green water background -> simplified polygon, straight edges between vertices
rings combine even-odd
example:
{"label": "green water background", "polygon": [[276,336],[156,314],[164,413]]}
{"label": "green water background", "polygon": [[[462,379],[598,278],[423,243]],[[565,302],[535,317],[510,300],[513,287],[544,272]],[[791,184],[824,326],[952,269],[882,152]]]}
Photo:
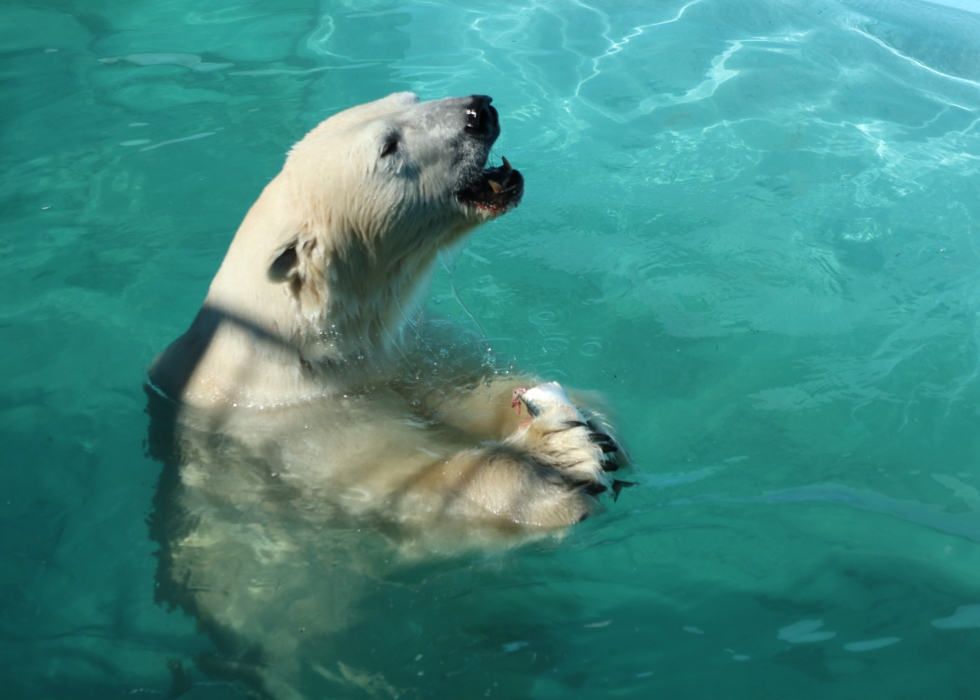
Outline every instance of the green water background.
{"label": "green water background", "polygon": [[974,697],[980,633],[980,599],[980,135],[980,18],[970,3],[778,1],[454,3],[350,2],[78,2],[53,0],[0,5],[0,682],[6,697],[166,697],[176,692],[168,662],[190,674],[186,698],[240,698],[244,689],[193,670],[193,656],[212,647],[188,616],[153,604],[155,553],[145,522],[160,466],[145,456],[144,368],[192,319],[238,223],[293,142],[337,109],[409,88],[427,99],[478,92],[493,95],[504,130],[497,147],[527,178],[526,200],[516,212],[480,231],[436,281],[430,306],[486,340],[495,357],[576,387],[602,390],[638,465],[637,482],[607,514],[578,526],[564,541],[433,566],[380,587],[324,666],[379,673],[405,697],[934,698]]}

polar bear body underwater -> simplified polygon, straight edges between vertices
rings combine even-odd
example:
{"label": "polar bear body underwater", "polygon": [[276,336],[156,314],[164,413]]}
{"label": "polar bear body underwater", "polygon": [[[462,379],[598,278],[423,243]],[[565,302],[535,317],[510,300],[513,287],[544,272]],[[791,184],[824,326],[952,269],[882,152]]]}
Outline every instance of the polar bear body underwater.
{"label": "polar bear body underwater", "polygon": [[160,354],[150,370],[150,451],[164,463],[150,530],[160,544],[160,597],[193,613],[218,642],[223,656],[201,664],[251,677],[255,686],[276,697],[305,697],[298,679],[312,668],[333,683],[309,646],[316,635],[296,636],[300,628],[326,635],[344,630],[364,580],[383,576],[385,566],[350,540],[351,524],[370,526],[406,556],[522,540],[558,531],[585,518],[598,507],[595,495],[620,486],[611,477],[623,454],[598,415],[576,407],[560,386],[485,375],[487,369],[464,357],[439,365],[425,359],[427,343],[453,344],[417,321],[440,250],[456,243],[478,225],[516,207],[523,193],[523,177],[505,161],[497,169],[484,167],[500,130],[497,112],[485,95],[421,102],[412,93],[399,93],[337,114],[320,124],[292,149],[280,174],[268,184],[243,221],[190,329]]}

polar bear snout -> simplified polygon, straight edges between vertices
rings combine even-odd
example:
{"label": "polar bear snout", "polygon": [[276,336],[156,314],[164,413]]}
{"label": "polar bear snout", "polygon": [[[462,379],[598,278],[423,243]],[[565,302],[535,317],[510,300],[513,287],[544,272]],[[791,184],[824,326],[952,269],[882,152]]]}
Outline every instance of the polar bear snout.
{"label": "polar bear snout", "polygon": [[499,136],[500,130],[497,110],[491,106],[492,98],[484,95],[473,95],[470,103],[466,108],[466,125],[463,129],[470,134],[487,138],[492,142]]}
{"label": "polar bear snout", "polygon": [[493,218],[511,210],[519,204],[523,196],[524,180],[520,172],[514,169],[504,156],[500,167],[484,167],[490,149],[500,134],[499,112],[492,106],[492,98],[485,95],[472,95],[465,107],[466,122],[463,131],[475,138],[487,152],[478,159],[479,164],[464,181],[464,185],[455,192],[456,199],[461,203],[470,207],[482,218]]}

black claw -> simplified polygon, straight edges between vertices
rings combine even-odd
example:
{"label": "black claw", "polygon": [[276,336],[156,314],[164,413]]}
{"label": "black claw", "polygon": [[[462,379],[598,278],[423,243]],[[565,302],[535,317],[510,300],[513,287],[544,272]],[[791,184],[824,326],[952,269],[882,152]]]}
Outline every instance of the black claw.
{"label": "black claw", "polygon": [[600,443],[596,443],[599,446],[604,454],[614,453],[619,451],[618,446],[613,443]]}
{"label": "black claw", "polygon": [[613,472],[617,471],[620,467],[619,463],[613,460],[604,460],[599,463],[604,472]]}
{"label": "black claw", "polygon": [[629,488],[638,485],[634,482],[629,482],[618,480],[613,480],[612,487],[614,501],[618,499],[620,492],[625,488]]}
{"label": "black claw", "polygon": [[580,488],[589,495],[596,496],[607,491],[608,489],[604,484],[597,482],[590,482],[582,485]]}
{"label": "black claw", "polygon": [[590,438],[593,442],[614,445],[616,444],[614,439],[610,435],[606,433],[598,426],[592,420],[588,420],[586,425],[590,430]]}
{"label": "black claw", "polygon": [[591,441],[602,448],[603,453],[608,453],[618,451],[619,449],[612,437],[605,433],[596,431],[588,433]]}

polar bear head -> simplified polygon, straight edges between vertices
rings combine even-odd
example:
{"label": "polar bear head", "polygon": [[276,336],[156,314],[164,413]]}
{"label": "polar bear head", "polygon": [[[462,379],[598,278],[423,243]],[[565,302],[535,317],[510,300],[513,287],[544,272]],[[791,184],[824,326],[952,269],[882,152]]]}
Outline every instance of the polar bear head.
{"label": "polar bear head", "polygon": [[357,363],[377,358],[398,343],[402,328],[424,300],[438,252],[480,224],[517,206],[523,193],[523,177],[504,160],[501,167],[485,168],[490,149],[500,132],[498,117],[489,97],[477,95],[422,103],[413,93],[396,93],[380,100],[343,111],[324,121],[293,147],[280,174],[269,183],[240,226],[191,329],[158,358],[150,372],[153,382],[170,396],[192,403],[227,401],[260,404],[290,402],[327,388]]}

